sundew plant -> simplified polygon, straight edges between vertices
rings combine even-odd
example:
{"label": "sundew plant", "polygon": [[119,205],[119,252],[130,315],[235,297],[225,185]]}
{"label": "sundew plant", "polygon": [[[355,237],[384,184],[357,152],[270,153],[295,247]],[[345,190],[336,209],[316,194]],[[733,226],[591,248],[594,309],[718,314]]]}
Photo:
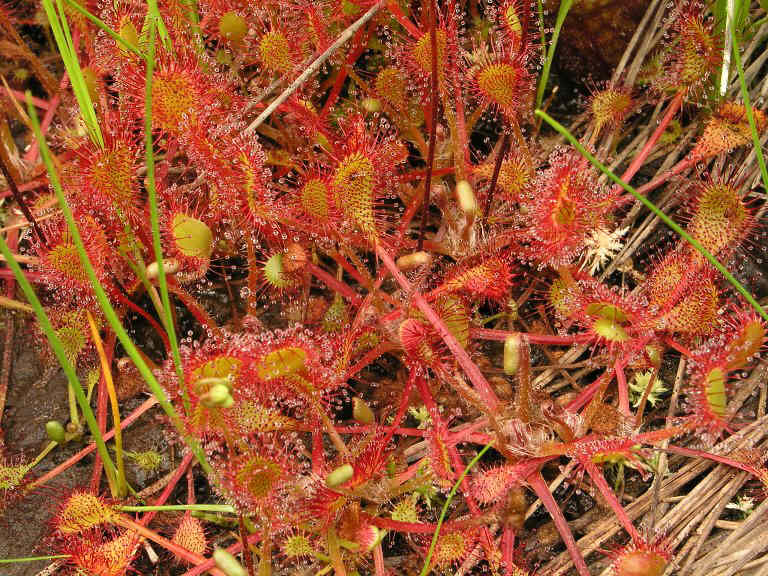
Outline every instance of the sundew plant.
{"label": "sundew plant", "polygon": [[[130,574],[239,576],[448,574],[626,576],[767,574],[768,392],[763,356],[766,340],[766,120],[768,7],[762,0],[588,2],[573,0],[7,0],[0,2],[0,233],[3,349],[0,380],[0,535],[28,523],[40,536],[0,538],[0,573],[111,576]],[[46,382],[29,388],[22,383],[31,352]],[[22,418],[34,418],[38,440],[19,443]],[[42,517],[26,518],[29,502],[42,502]]]}

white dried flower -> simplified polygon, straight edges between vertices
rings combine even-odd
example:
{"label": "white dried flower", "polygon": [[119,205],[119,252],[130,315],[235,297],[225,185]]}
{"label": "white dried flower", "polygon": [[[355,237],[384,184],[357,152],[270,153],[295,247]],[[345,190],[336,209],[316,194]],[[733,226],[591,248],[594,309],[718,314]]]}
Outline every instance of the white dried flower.
{"label": "white dried flower", "polygon": [[624,244],[621,238],[628,232],[629,227],[615,229],[612,233],[600,228],[592,231],[591,236],[586,240],[585,245],[586,250],[580,270],[589,267],[589,272],[593,275],[601,269],[622,249]]}

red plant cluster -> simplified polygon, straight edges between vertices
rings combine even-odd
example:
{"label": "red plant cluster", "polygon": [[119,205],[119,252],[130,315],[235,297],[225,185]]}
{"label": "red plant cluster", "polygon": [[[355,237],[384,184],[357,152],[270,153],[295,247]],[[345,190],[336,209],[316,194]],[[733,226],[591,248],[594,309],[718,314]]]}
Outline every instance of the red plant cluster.
{"label": "red plant cluster", "polygon": [[[187,2],[160,1],[162,22],[147,105],[147,62],[88,20],[67,11],[77,54],[88,76],[104,144],[85,137],[74,115],[48,127],[66,195],[98,280],[123,320],[157,334],[163,345],[155,371],[189,438],[199,442],[213,470],[207,482],[237,513],[243,566],[253,575],[298,562],[320,573],[415,573],[425,563],[442,504],[453,486],[462,481],[429,556],[430,568],[447,573],[532,574],[525,544],[534,537],[524,513],[536,497],[548,511],[580,576],[590,573],[561,508],[544,479],[566,461],[576,464],[572,482],[591,481],[626,533],[617,539],[612,570],[619,576],[661,574],[675,556],[671,545],[635,526],[604,474],[617,461],[642,469],[661,442],[717,441],[745,424],[732,391],[757,363],[766,338],[766,326],[700,253],[684,240],[659,241],[657,255],[639,248],[648,265],[635,270],[626,252],[646,237],[631,227],[633,203],[572,147],[552,145],[533,116],[539,45],[535,2],[399,2],[278,0],[245,3],[228,0],[199,0],[194,17]],[[651,161],[681,107],[706,99],[723,45],[704,6],[683,0],[674,5],[661,51],[641,76],[655,87],[643,96],[621,76],[589,99],[581,135],[596,155],[606,160],[623,139],[625,121],[663,103],[662,121],[628,162],[626,181]],[[640,188],[648,196],[674,178],[669,204],[694,239],[728,266],[747,253],[762,224],[744,182],[724,169],[709,177],[695,172],[695,164],[732,158],[752,141],[743,103],[714,101],[686,158]],[[107,505],[95,485],[70,497],[56,517],[54,540],[77,571],[106,576],[125,574],[136,561],[141,537],[153,539],[195,570],[212,568],[204,521],[185,513],[168,541]],[[26,196],[41,233],[21,238],[31,262],[27,272],[45,299],[71,360],[80,367],[99,367],[85,313],[102,318],[93,288],[64,219],[50,204],[45,182]],[[146,4],[106,2],[84,7],[140,51],[148,46]],[[176,321],[195,330],[183,339],[177,366],[163,319],[151,226],[150,184],[155,186],[164,268]],[[687,361],[683,414],[671,424],[648,413],[669,358]],[[544,357],[559,359],[561,346],[573,346],[588,368],[581,387],[540,388],[531,373]],[[254,122],[270,102],[369,10],[376,12],[311,77],[289,93],[264,122]],[[698,450],[697,454],[765,478],[761,465]],[[150,111],[155,174],[148,174],[144,146],[145,109]],[[225,317],[206,307],[206,294],[224,297],[235,309]],[[464,478],[470,457],[491,441],[494,451]],[[11,490],[19,472],[0,464],[0,490]],[[648,385],[633,402],[631,383],[650,370]],[[394,556],[420,566],[396,571]],[[473,138],[491,128],[498,143]],[[763,131],[766,116],[754,108],[756,127]]]}

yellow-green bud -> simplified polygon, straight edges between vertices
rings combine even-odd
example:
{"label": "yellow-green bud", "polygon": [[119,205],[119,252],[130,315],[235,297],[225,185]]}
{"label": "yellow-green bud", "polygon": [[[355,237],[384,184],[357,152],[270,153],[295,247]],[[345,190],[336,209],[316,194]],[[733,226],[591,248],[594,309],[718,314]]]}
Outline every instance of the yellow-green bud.
{"label": "yellow-green bud", "polygon": [[202,403],[209,408],[215,407],[229,408],[234,402],[229,389],[225,384],[216,384],[209,389],[207,393],[202,396]]}
{"label": "yellow-green bud", "polygon": [[56,442],[60,444],[65,441],[66,432],[63,425],[58,420],[52,420],[47,422],[45,426],[46,432],[48,436],[51,441]]}
{"label": "yellow-green bud", "polygon": [[359,422],[366,425],[372,425],[375,421],[375,415],[369,406],[362,400],[358,397],[353,398],[353,418]]}
{"label": "yellow-green bud", "polygon": [[349,464],[345,464],[339,467],[338,467],[328,474],[326,478],[326,485],[331,488],[337,487],[351,479],[354,474],[354,468]]}
{"label": "yellow-green bud", "polygon": [[503,365],[504,373],[509,376],[516,374],[520,363],[520,353],[521,339],[520,334],[516,333],[507,337],[504,344]]}
{"label": "yellow-green bud", "polygon": [[231,553],[221,548],[214,549],[214,551],[212,556],[217,567],[228,576],[249,576],[246,570]]}

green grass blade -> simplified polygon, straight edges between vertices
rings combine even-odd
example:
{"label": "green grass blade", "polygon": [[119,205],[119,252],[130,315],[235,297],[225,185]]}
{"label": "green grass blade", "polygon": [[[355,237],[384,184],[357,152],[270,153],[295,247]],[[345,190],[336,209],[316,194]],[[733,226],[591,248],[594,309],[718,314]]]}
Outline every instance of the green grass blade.
{"label": "green grass blade", "polygon": [[554,129],[568,140],[574,148],[597,168],[643,204],[670,228],[686,241],[716,268],[725,278],[745,299],[760,315],[764,320],[768,321],[768,314],[749,291],[706,249],[653,203],[633,187],[622,180],[583,147],[573,135],[563,126],[552,118],[544,111],[537,109],[535,113]]}
{"label": "green grass blade", "polygon": [[127,50],[132,52],[143,58],[144,56],[137,46],[135,46],[126,40],[119,34],[113,30],[105,23],[82,6],[73,0],[65,0],[71,7],[90,21],[100,29],[107,33],[111,37],[119,44],[123,46]]}
{"label": "green grass blade", "polygon": [[152,20],[157,29],[157,33],[165,49],[170,51],[172,48],[172,42],[163,20],[156,0],[147,0],[148,8],[148,19]]}
{"label": "green grass blade", "polygon": [[543,101],[544,93],[546,88],[551,67],[560,33],[566,17],[573,4],[573,0],[561,0],[552,36],[550,41],[550,45],[544,62],[542,72],[537,90],[536,103],[536,107],[540,108]]}
{"label": "green grass blade", "polygon": [[158,265],[158,274],[157,278],[163,307],[163,322],[169,341],[180,387],[184,394],[185,405],[187,404],[186,387],[172,312],[165,271],[160,231],[155,174],[155,165],[153,149],[152,114],[152,87],[154,68],[155,42],[155,32],[154,19],[150,18],[145,84],[145,147],[146,181],[154,252],[156,261]]}
{"label": "green grass blade", "polygon": [[24,563],[50,560],[59,559],[69,558],[72,556],[67,554],[60,555],[52,555],[29,557],[10,558],[6,558],[0,559],[0,564],[9,564]]}
{"label": "green grass blade", "polygon": [[104,464],[106,472],[112,487],[115,479],[115,468],[108,451],[96,419],[74,368],[66,354],[63,344],[53,327],[33,288],[27,279],[6,243],[2,235],[0,235],[0,249],[15,278],[33,309],[42,330],[46,336],[75,396],[84,416],[89,430],[93,438],[100,456]]}
{"label": "green grass blade", "polygon": [[766,192],[768,192],[768,171],[762,149],[759,135],[754,117],[748,89],[746,85],[743,68],[739,51],[739,44],[734,25],[731,29],[733,55],[738,74],[742,99],[745,106],[745,111],[750,128],[756,155],[760,169],[763,185]]}
{"label": "green grass blade", "polygon": [[136,505],[116,506],[115,508],[124,512],[151,512],[155,511],[159,512],[168,511],[196,511],[233,514],[237,512],[234,506],[222,504],[178,504],[174,505]]}
{"label": "green grass blade", "polygon": [[50,25],[67,73],[83,119],[92,141],[103,148],[104,144],[103,138],[94,106],[85,82],[81,67],[72,40],[65,14],[60,0],[56,0],[56,7],[51,0],[42,0],[43,7]]}
{"label": "green grass blade", "polygon": [[128,355],[178,432],[193,452],[206,474],[211,474],[212,470],[198,442],[186,434],[183,423],[159,383],[125,330],[98,279],[86,252],[84,244],[68,204],[52,161],[51,155],[41,131],[36,111],[31,101],[31,94],[27,93],[27,104],[28,112],[44,163],[47,169],[50,183],[56,195],[81,261],[105,317]]}
{"label": "green grass blade", "polygon": [[442,508],[428,551],[420,576],[426,576],[430,571],[431,560],[435,550],[441,529],[446,517],[449,506],[463,480],[469,472],[479,461],[482,457],[492,446],[493,442],[488,443],[490,444],[485,445],[469,463],[462,472],[453,486]]}

